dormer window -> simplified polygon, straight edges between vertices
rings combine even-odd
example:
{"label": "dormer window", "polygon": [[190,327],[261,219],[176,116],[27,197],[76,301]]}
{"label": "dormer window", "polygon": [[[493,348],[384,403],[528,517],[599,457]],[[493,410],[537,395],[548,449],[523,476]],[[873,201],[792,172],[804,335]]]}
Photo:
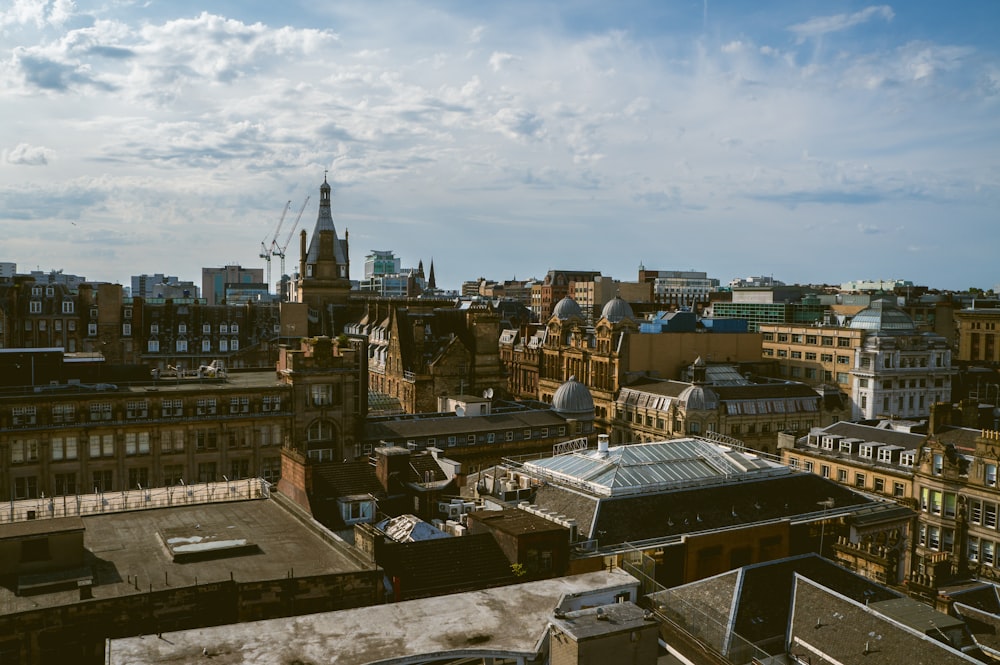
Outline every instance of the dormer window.
{"label": "dormer window", "polygon": [[306,267],[306,276],[311,278],[313,275],[313,265],[311,264],[307,264]]}

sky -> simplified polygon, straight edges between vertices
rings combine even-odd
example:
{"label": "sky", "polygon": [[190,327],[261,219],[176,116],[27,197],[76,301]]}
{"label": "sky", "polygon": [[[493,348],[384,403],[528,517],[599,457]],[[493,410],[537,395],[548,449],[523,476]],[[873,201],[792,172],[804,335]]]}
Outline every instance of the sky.
{"label": "sky", "polygon": [[[640,264],[650,270],[699,270],[721,280],[764,274],[789,283],[837,283],[865,279],[903,279],[940,289],[990,288],[1000,282],[1000,3],[968,0],[880,4],[812,0],[712,1],[436,2],[104,0],[0,0],[0,261],[16,261],[19,272],[56,270],[129,285],[131,275],[161,273],[200,283],[202,266],[266,267],[260,247],[286,244],[286,273],[298,267],[298,229],[313,229],[324,176],[333,187],[333,214],[339,237],[349,233],[352,278],[360,278],[370,250],[392,250],[406,268],[433,262],[439,288],[458,288],[464,280],[541,278],[551,269],[597,270],[618,280],[635,281]],[[279,257],[272,258],[272,279],[280,274]]]}

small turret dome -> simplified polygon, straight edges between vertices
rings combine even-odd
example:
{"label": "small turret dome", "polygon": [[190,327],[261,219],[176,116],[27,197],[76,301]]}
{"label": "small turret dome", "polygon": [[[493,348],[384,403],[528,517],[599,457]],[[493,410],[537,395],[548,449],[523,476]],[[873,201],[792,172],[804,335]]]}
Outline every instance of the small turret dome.
{"label": "small turret dome", "polygon": [[704,385],[698,384],[694,384],[683,390],[678,397],[679,401],[685,404],[687,410],[714,410],[718,408],[719,400],[718,395],[710,388]]}
{"label": "small turret dome", "polygon": [[617,296],[606,303],[602,311],[601,317],[613,323],[617,323],[627,318],[634,320],[634,313],[628,302],[623,299],[619,296]]}
{"label": "small turret dome", "polygon": [[555,306],[553,310],[553,315],[561,320],[565,320],[573,317],[580,318],[584,318],[582,310],[577,302],[567,295],[559,301]]}
{"label": "small turret dome", "polygon": [[572,376],[555,391],[552,400],[552,409],[561,415],[579,418],[588,416],[592,418],[595,410],[593,399],[588,388]]}

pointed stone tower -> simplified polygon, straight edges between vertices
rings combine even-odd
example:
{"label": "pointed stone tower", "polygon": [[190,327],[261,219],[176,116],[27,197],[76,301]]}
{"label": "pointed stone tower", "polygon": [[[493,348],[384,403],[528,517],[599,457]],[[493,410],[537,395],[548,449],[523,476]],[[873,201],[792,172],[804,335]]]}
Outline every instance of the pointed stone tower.
{"label": "pointed stone tower", "polygon": [[307,245],[307,235],[303,229],[300,238],[300,261],[297,293],[299,301],[309,306],[309,334],[335,335],[342,331],[336,329],[334,312],[346,306],[351,286],[349,268],[348,233],[343,240],[338,238],[331,213],[331,188],[324,174],[324,181],[320,188],[319,211],[316,224]]}
{"label": "pointed stone tower", "polygon": [[436,281],[435,276],[433,258],[430,263],[429,274],[427,281],[427,288],[430,290],[436,290]]}

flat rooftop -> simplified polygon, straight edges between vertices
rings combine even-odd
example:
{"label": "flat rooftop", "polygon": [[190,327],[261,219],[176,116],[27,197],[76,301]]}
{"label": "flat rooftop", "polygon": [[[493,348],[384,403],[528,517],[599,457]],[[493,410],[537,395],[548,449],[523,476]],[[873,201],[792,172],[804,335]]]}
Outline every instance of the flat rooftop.
{"label": "flat rooftop", "polygon": [[[83,516],[85,564],[93,570],[93,598],[110,598],[160,590],[229,580],[231,576],[237,581],[254,581],[341,573],[373,569],[374,565],[366,562],[349,546],[325,539],[271,499],[256,499],[232,502],[212,503]],[[7,614],[44,607],[54,607],[79,602],[79,593],[76,589],[18,597],[10,588],[0,587],[0,613]],[[202,556],[176,557],[179,539],[189,543],[214,543],[216,547]],[[246,538],[254,547],[224,547],[227,540],[237,542]],[[49,520],[37,520],[32,526],[57,523]],[[19,528],[23,525],[2,525],[0,531]]]}
{"label": "flat rooftop", "polygon": [[561,599],[573,595],[577,607],[610,604],[617,591],[636,587],[636,579],[618,569],[541,581],[370,607],[122,639],[109,640],[105,653],[108,665],[169,663],[173,665],[196,664],[231,665],[247,663],[320,663],[347,665],[404,661],[422,656],[459,657],[491,656],[512,658],[533,655]]}

